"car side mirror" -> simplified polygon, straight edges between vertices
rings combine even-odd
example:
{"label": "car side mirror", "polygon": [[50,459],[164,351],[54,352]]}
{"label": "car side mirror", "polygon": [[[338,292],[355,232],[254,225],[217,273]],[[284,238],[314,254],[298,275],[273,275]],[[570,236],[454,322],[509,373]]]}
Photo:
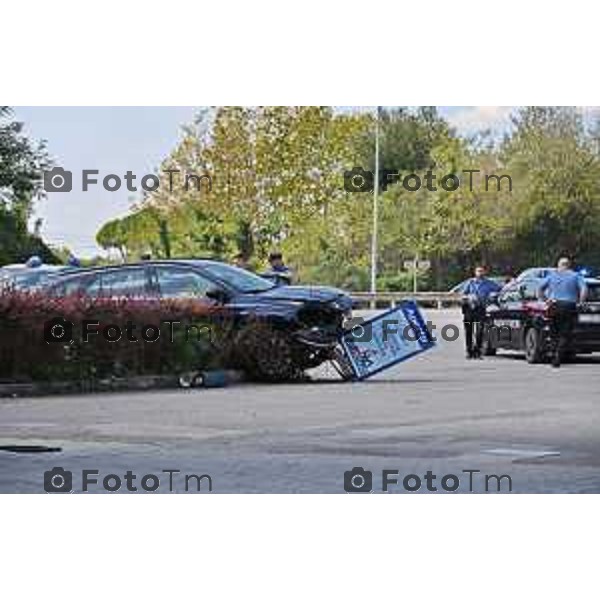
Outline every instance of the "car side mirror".
{"label": "car side mirror", "polygon": [[488,300],[490,304],[498,304],[499,302],[499,292],[493,292],[489,295]]}
{"label": "car side mirror", "polygon": [[218,287],[214,287],[207,290],[205,296],[215,301],[220,304],[224,304],[228,302],[230,298],[229,293],[223,289]]}
{"label": "car side mirror", "polygon": [[526,297],[526,286],[524,285],[520,285],[518,289],[519,298],[523,301]]}

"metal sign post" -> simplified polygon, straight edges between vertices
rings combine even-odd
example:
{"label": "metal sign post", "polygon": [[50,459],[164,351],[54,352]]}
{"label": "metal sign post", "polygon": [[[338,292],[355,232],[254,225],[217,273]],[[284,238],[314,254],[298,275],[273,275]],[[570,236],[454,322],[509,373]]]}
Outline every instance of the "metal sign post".
{"label": "metal sign post", "polygon": [[375,132],[375,162],[374,185],[373,210],[372,238],[371,243],[371,290],[372,295],[376,293],[377,265],[377,246],[378,224],[378,202],[379,180],[379,123],[380,107],[378,106],[376,111]]}

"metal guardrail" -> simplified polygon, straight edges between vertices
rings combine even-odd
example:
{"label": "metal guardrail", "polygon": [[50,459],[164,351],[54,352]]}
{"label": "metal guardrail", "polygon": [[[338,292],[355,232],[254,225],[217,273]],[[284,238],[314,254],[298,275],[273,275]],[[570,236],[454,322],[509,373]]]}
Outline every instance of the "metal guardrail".
{"label": "metal guardrail", "polygon": [[393,309],[399,301],[407,299],[413,299],[418,303],[425,306],[433,306],[440,309],[446,306],[455,306],[460,304],[462,296],[461,294],[450,292],[420,292],[416,293],[404,292],[378,292],[374,294],[370,292],[355,292],[350,294],[353,300],[359,305],[367,305],[373,309],[386,304]]}

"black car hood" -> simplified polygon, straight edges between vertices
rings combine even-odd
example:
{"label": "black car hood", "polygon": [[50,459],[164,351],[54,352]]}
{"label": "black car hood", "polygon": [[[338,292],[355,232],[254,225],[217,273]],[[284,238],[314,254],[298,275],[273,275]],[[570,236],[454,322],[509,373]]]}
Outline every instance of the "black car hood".
{"label": "black car hood", "polygon": [[290,286],[282,285],[260,293],[254,296],[258,296],[275,300],[294,301],[309,301],[311,300],[324,302],[328,302],[346,294],[343,291],[335,288],[316,286]]}
{"label": "black car hood", "polygon": [[351,306],[352,302],[349,296],[341,290],[329,287],[313,286],[279,286],[262,292],[244,294],[238,295],[235,299],[236,303],[240,302],[289,304],[294,303],[328,303],[336,301],[340,304],[342,311]]}

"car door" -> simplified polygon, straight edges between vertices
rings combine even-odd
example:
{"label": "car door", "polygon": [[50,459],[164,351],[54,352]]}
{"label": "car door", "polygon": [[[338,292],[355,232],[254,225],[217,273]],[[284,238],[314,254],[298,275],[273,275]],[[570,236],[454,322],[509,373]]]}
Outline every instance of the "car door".
{"label": "car door", "polygon": [[78,294],[91,297],[111,297],[118,298],[122,297],[144,299],[149,297],[150,291],[147,269],[142,266],[134,266],[130,267],[123,267],[100,269],[91,272],[81,273],[59,278],[57,282],[50,285],[49,293],[54,296],[67,296],[73,294]]}
{"label": "car door", "polygon": [[578,316],[574,334],[576,344],[588,349],[593,348],[597,350],[600,346],[600,284],[588,281],[587,286],[588,291],[586,303],[578,308]]}
{"label": "car door", "polygon": [[78,274],[60,278],[48,287],[47,292],[52,296],[61,297],[79,294],[97,296],[100,290],[100,272],[91,272],[93,273]]}
{"label": "car door", "polygon": [[149,293],[149,285],[147,272],[145,267],[140,266],[134,267],[126,267],[108,270],[99,272],[100,278],[91,282],[87,287],[86,294],[114,298],[131,298],[144,299],[148,297]]}
{"label": "car door", "polygon": [[539,297],[539,289],[544,278],[535,277],[526,279],[519,283],[518,291],[519,301],[515,303],[515,309],[509,317],[511,323],[513,336],[512,343],[513,348],[521,350],[525,348],[525,336],[527,329],[531,326],[539,327],[539,318],[544,314],[545,306],[543,302]]}
{"label": "car door", "polygon": [[488,310],[488,314],[490,321],[490,326],[494,328],[493,338],[497,347],[511,349],[519,348],[520,344],[519,338],[522,325],[521,323],[523,310],[522,307],[523,303],[521,297],[520,284],[516,282],[505,287],[499,295],[497,300],[497,304]]}

